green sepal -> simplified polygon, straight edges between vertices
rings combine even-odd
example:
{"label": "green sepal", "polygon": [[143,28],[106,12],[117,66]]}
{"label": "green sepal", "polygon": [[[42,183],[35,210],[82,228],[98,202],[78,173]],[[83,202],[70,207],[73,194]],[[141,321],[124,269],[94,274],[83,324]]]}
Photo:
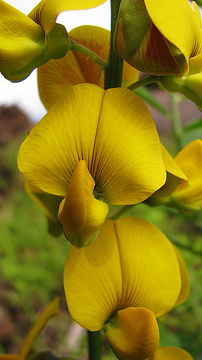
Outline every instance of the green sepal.
{"label": "green sepal", "polygon": [[[40,51],[39,50],[38,55],[29,61],[23,66],[16,68],[15,71],[1,71],[4,76],[9,80],[13,82],[18,82],[23,80],[30,75],[33,70],[46,63],[51,59],[59,58],[65,56],[67,52],[70,48],[70,40],[67,32],[64,26],[60,24],[55,24],[53,28],[46,37],[43,42],[41,41],[38,43]],[[15,67],[15,62],[14,65]]]}
{"label": "green sepal", "polygon": [[196,104],[200,111],[202,111],[202,98],[200,92],[199,94],[200,89],[200,87],[198,92],[193,86],[192,88],[191,77],[196,75],[191,75],[189,76],[167,76],[161,77],[161,81],[159,83],[163,88],[171,92],[176,92],[180,93],[189,99]]}
{"label": "green sepal", "polygon": [[145,6],[144,1],[134,0],[135,1],[127,0],[122,0],[121,3],[118,17],[116,27],[114,38],[114,44],[115,48],[122,57],[127,58],[131,58],[137,51],[140,47],[148,28],[150,21],[150,19]]}

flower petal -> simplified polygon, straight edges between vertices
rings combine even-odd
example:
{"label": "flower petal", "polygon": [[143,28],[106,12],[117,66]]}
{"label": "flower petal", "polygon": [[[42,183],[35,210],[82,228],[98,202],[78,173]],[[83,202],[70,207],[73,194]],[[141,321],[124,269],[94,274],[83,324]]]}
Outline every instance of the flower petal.
{"label": "flower petal", "polygon": [[123,57],[126,61],[137,69],[143,72],[157,74],[175,74],[180,72],[180,70],[177,61],[173,55],[166,40],[150,19],[145,6],[145,2],[136,0],[131,2],[130,0],[121,1],[115,36],[115,45],[121,57]]}
{"label": "flower petal", "polygon": [[122,277],[121,272],[119,252],[116,235],[114,229],[114,225],[112,221],[106,220],[95,242],[87,247],[79,249],[72,247],[69,250],[64,273],[64,285],[68,307],[71,315],[82,326],[92,331],[100,330],[105,321],[116,311],[118,302],[121,297]]}
{"label": "flower petal", "polygon": [[159,332],[158,325],[156,319],[154,315],[150,310],[143,308],[130,308],[118,311],[116,317],[110,325],[106,325],[107,330],[106,332],[106,336],[108,340],[114,351],[119,359],[126,360],[144,360],[148,358],[153,357],[153,355],[158,346],[159,340]]}
{"label": "flower petal", "polygon": [[189,184],[184,183],[180,183],[178,187],[175,190],[172,195],[172,199],[175,201],[184,203],[189,204],[196,209],[200,209],[202,205],[202,185],[201,181],[202,173],[202,139],[193,141],[183,149],[180,152],[175,159],[178,164],[182,169],[188,178],[189,180]]}
{"label": "flower petal", "polygon": [[[65,94],[68,87],[74,85],[82,83],[93,83],[103,87],[104,81],[104,72],[97,63],[85,55],[81,53],[73,51],[69,51],[65,57],[55,60],[56,59],[50,61],[46,64],[38,69],[38,84],[40,97],[44,105],[48,109]],[[74,40],[89,48],[106,61],[108,56],[109,46],[109,31],[105,29],[94,26],[86,26],[88,25],[78,27],[70,31],[69,36]]]}
{"label": "flower petal", "polygon": [[56,21],[58,14],[64,11],[71,10],[89,9],[90,8],[96,7],[104,3],[107,0],[76,0],[78,1],[70,0],[41,0],[39,4],[37,4],[35,8],[30,12],[29,17],[33,19],[36,23],[40,24],[44,28],[46,35],[52,29]]}
{"label": "flower petal", "polygon": [[[98,64],[87,56],[79,52],[73,51],[69,51],[63,58],[51,60],[46,64],[38,69],[38,84],[40,97],[47,110],[62,97],[63,97],[66,92],[67,87],[86,82],[95,84],[104,88],[104,72]],[[107,60],[109,51],[109,46],[110,34],[108,30],[97,26],[83,25],[85,26],[80,26],[70,31],[69,36],[75,41],[85,46],[93,51],[104,60]],[[124,84],[128,86],[137,80],[138,76],[138,72],[128,64],[124,62],[123,77]]]}
{"label": "flower petal", "polygon": [[74,172],[68,188],[67,197],[61,202],[59,212],[59,220],[63,225],[67,238],[72,244],[78,247],[82,247],[87,245],[95,239],[101,226],[105,220],[109,209],[107,204],[102,201],[95,199],[93,195],[93,191],[95,184],[87,168],[85,160],[81,160],[78,164]]}
{"label": "flower petal", "polygon": [[178,63],[177,59],[173,56],[171,51],[166,40],[158,30],[154,24],[150,23],[146,34],[140,47],[136,53],[132,57],[127,59],[128,63],[135,67],[140,71],[147,73],[150,73],[159,75],[176,74],[180,73],[180,63]]}
{"label": "flower petal", "polygon": [[1,15],[0,22],[0,41],[1,45],[0,50],[0,70],[4,76],[10,78],[13,73],[22,68],[35,57],[39,56],[42,50],[43,46],[43,31],[40,26],[33,21],[28,17],[16,9],[5,2],[1,0],[0,5],[0,11]]}
{"label": "flower petal", "polygon": [[126,89],[109,89],[105,93],[99,120],[91,168],[91,173],[95,181],[96,185],[95,189],[98,194],[103,194],[107,201],[117,205],[128,204],[134,204],[143,201],[164,184],[165,180],[165,170],[159,141],[155,126],[150,114],[147,109],[142,100],[132,92]]}
{"label": "flower petal", "polygon": [[156,352],[154,358],[154,360],[193,360],[192,356],[189,353],[182,349],[174,347],[160,347]]}
{"label": "flower petal", "polygon": [[174,246],[180,269],[181,279],[181,289],[177,300],[175,305],[179,305],[186,301],[189,295],[190,291],[190,286],[189,275],[186,266],[185,262],[177,248]]}
{"label": "flower petal", "polygon": [[51,110],[31,131],[20,148],[18,159],[18,164],[21,172],[29,183],[45,192],[65,197],[67,192],[67,187],[75,169],[79,161],[85,159],[89,170],[91,162],[100,110],[104,94],[104,90],[96,86],[83,84],[69,88],[65,98],[56,104]]}
{"label": "flower petal", "polygon": [[123,218],[114,222],[109,220],[105,221],[95,242],[88,247],[79,249],[70,248],[65,266],[64,279],[64,284],[67,302],[70,313],[75,320],[82,326],[92,331],[99,330],[107,320],[114,316],[118,310],[130,307],[145,307],[152,311],[157,317],[170,310],[175,304],[179,295],[181,287],[181,278],[179,265],[173,246],[157,228],[141,219],[135,218]]}
{"label": "flower petal", "polygon": [[59,223],[58,218],[58,211],[60,203],[62,199],[63,198],[54,195],[43,192],[39,189],[26,182],[25,185],[25,189],[29,195],[45,212],[46,218],[47,216],[48,229],[49,233],[55,237],[59,236],[63,233],[63,229],[61,224]]}
{"label": "flower petal", "polygon": [[163,158],[165,165],[166,171],[169,173],[182,180],[187,180],[187,176],[184,173],[180,167],[169,153],[165,147],[161,144],[162,148],[162,152]]}
{"label": "flower petal", "polygon": [[145,4],[150,17],[152,21],[157,28],[166,39],[172,44],[183,54],[185,58],[188,66],[189,57],[191,57],[195,45],[196,33],[194,14],[191,6],[188,1],[180,0],[176,1],[174,0],[170,0],[169,3],[165,0],[160,0],[157,2],[154,0],[145,0]]}
{"label": "flower petal", "polygon": [[77,165],[80,160],[85,160],[89,171],[95,182],[95,194],[103,196],[106,200],[115,204],[133,204],[143,201],[155,191],[162,186],[165,181],[166,174],[162,157],[160,143],[154,123],[142,100],[130,91],[125,89],[110,89],[105,92],[101,88],[91,84],[81,84],[69,88],[65,98],[55,104],[48,113],[32,130],[25,140],[20,149],[18,159],[19,168],[28,182],[45,192],[65,197],[70,180]]}
{"label": "flower petal", "polygon": [[122,289],[122,307],[128,306],[143,307],[150,309],[157,317],[170,310],[175,304],[181,289],[181,278],[180,269],[177,257],[172,245],[162,232],[158,228],[142,219],[130,217],[115,221],[115,229],[117,236],[117,240],[119,247],[121,262],[123,284]]}
{"label": "flower petal", "polygon": [[61,197],[56,196],[46,193],[43,192],[39,189],[35,187],[28,183],[25,184],[25,189],[31,198],[41,207],[45,210],[46,216],[47,216],[52,219],[57,219],[58,209],[59,209],[59,205],[62,199]]}
{"label": "flower petal", "polygon": [[165,166],[167,173],[167,178],[165,184],[151,196],[148,200],[149,204],[152,205],[162,204],[167,201],[167,197],[173,192],[178,185],[180,181],[183,182],[188,182],[188,180],[186,176],[180,167],[168,152],[164,146],[162,144],[162,153]]}

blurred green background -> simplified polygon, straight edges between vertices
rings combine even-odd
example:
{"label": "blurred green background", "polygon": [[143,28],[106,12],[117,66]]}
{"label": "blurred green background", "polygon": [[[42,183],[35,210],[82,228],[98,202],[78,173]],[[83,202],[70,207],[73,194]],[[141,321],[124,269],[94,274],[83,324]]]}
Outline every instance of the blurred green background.
{"label": "blurred green background", "polygon": [[[69,245],[63,236],[55,238],[48,234],[46,219],[42,211],[29,197],[24,190],[23,181],[17,170],[16,161],[17,150],[30,125],[26,118],[25,124],[9,132],[0,143],[0,276],[0,353],[16,353],[24,336],[37,315],[55,295],[61,295],[62,315],[51,320],[36,342],[34,348],[38,351],[50,349],[57,355],[80,359],[86,359],[86,337],[85,332],[73,323],[67,313],[64,298],[62,281],[64,264]],[[140,216],[159,227],[179,248],[186,262],[190,274],[191,284],[191,292],[189,300],[159,320],[162,346],[177,346],[188,350],[196,360],[202,359],[202,349],[202,212],[191,215],[181,215],[176,211],[161,207],[151,208],[141,203],[129,210],[127,214]],[[162,139],[174,155],[179,144],[173,127],[165,117],[165,112],[169,107],[170,102],[167,94],[162,98],[161,92],[153,91],[149,101],[155,109],[154,113]],[[196,138],[201,138],[202,130],[202,120],[192,104],[188,103],[189,114],[183,119],[180,140],[183,145]],[[14,123],[18,117],[23,116],[18,108],[12,108],[12,115]],[[114,358],[106,343],[105,345],[105,360]],[[0,112],[1,122],[10,126],[9,120],[5,118],[4,109]],[[180,97],[179,114],[183,111],[186,102]],[[164,110],[158,108],[159,101],[164,104]]]}

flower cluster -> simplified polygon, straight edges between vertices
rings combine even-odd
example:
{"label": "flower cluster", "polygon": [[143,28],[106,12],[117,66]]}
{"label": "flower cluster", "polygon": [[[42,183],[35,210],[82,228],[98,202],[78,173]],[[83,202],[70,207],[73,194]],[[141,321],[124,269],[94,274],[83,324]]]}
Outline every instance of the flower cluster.
{"label": "flower cluster", "polygon": [[[200,69],[202,49],[200,15],[197,5],[186,0],[170,1],[142,0],[122,0],[116,20],[115,30],[112,34],[114,46],[110,45],[110,34],[106,29],[90,26],[81,26],[68,33],[62,25],[56,23],[56,17],[60,11],[96,6],[104,2],[100,0],[78,1],[64,1],[42,0],[27,17],[1,0],[0,6],[4,16],[0,19],[0,30],[2,41],[0,47],[0,68],[3,75],[13,82],[24,79],[34,68],[38,67],[38,85],[41,99],[47,109],[47,114],[32,130],[21,145],[18,156],[18,167],[25,180],[27,192],[44,208],[51,229],[56,235],[63,232],[71,244],[65,265],[64,284],[67,305],[72,318],[89,331],[94,332],[102,329],[116,356],[122,360],[191,360],[192,356],[180,348],[160,347],[158,318],[186,300],[189,294],[189,282],[186,268],[181,256],[175,247],[158,228],[142,219],[133,216],[119,219],[109,219],[111,206],[126,207],[144,202],[153,206],[161,204],[175,208],[183,212],[200,210],[202,206],[202,140],[196,140],[188,144],[174,159],[161,143],[154,121],[143,100],[131,91],[133,85],[137,87],[140,71],[157,76],[156,80],[169,90],[180,91],[200,106],[201,94],[198,90],[201,74]],[[117,72],[117,85],[121,81],[122,85],[111,88],[107,86],[106,78],[111,76],[116,62],[120,64],[121,71]],[[116,60],[114,64],[111,60],[112,54]]]}

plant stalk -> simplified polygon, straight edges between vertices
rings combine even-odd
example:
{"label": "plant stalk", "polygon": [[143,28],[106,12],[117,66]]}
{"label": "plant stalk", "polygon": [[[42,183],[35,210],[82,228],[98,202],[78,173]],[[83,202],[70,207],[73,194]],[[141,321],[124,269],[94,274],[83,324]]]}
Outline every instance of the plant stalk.
{"label": "plant stalk", "polygon": [[147,76],[143,78],[138,81],[137,81],[129,86],[128,89],[133,90],[134,90],[142,86],[153,83],[158,82],[159,77],[155,75],[149,75],[151,76]]}
{"label": "plant stalk", "polygon": [[179,107],[179,98],[178,94],[172,93],[169,94],[171,109],[169,117],[171,122],[172,127],[172,131],[175,142],[175,144],[177,152],[182,149],[182,139],[183,131],[181,123],[181,119]]}
{"label": "plant stalk", "polygon": [[110,51],[108,61],[108,65],[105,71],[105,86],[104,84],[105,89],[117,87],[121,87],[122,82],[123,60],[117,54],[114,48],[113,42],[114,40],[114,35],[116,24],[117,19],[121,0],[111,0],[111,25],[110,46]]}
{"label": "plant stalk", "polygon": [[107,67],[107,62],[104,60],[94,52],[88,48],[83,45],[78,43],[73,40],[71,40],[70,49],[73,51],[77,51],[85,55],[96,62],[99,65],[104,69]]}
{"label": "plant stalk", "polygon": [[99,331],[93,331],[95,332],[88,331],[88,345],[89,355],[88,359],[91,360],[101,360],[102,352],[102,341],[101,332]]}

